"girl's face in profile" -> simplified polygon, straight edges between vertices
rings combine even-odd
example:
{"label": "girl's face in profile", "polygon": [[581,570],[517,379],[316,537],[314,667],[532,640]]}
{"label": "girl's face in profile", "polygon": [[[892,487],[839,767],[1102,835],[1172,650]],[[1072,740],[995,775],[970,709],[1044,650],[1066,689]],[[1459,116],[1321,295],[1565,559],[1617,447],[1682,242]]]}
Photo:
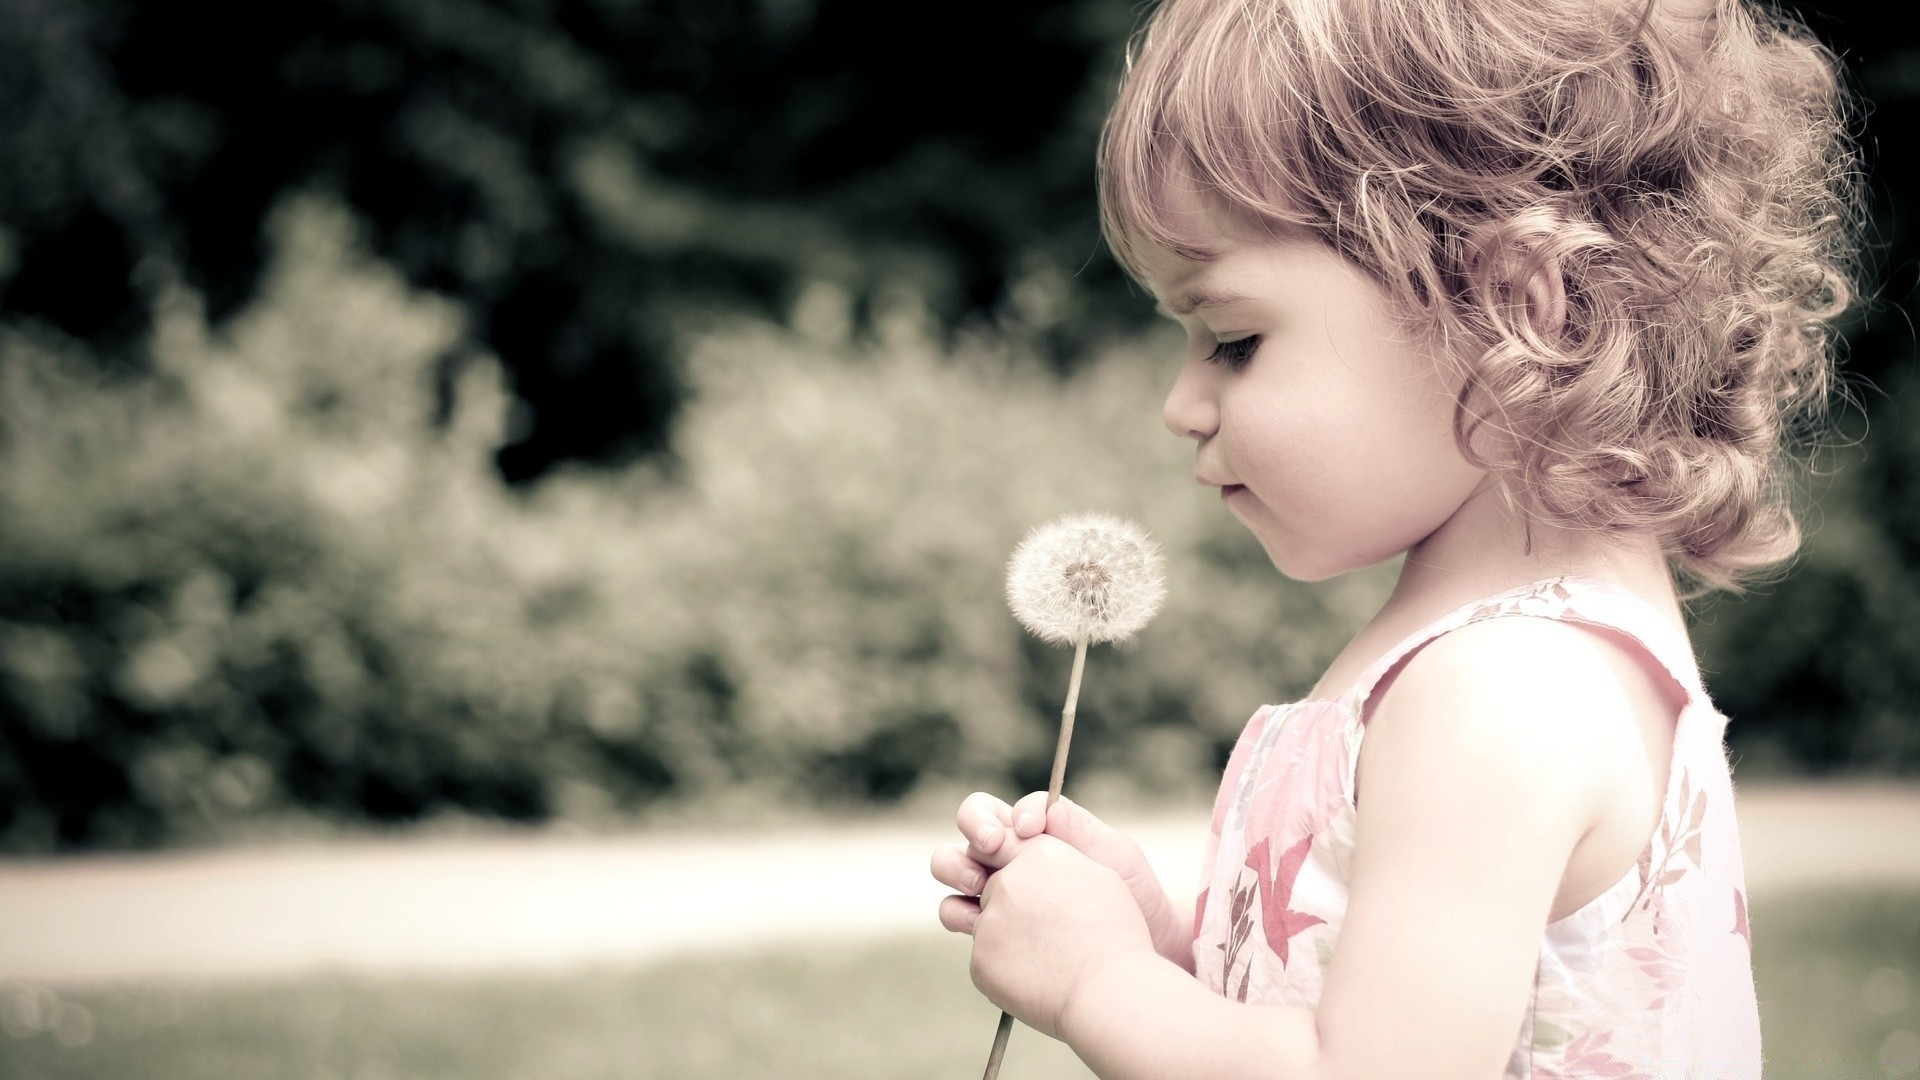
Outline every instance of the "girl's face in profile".
{"label": "girl's face in profile", "polygon": [[1387,293],[1327,246],[1314,241],[1231,233],[1189,196],[1198,241],[1221,257],[1200,263],[1163,248],[1148,249],[1143,276],[1164,311],[1188,330],[1187,354],[1162,411],[1169,430],[1196,443],[1196,479],[1222,489],[1226,505],[1254,533],[1280,572],[1297,580],[1320,580],[1389,559],[1435,533],[1475,491],[1485,474],[1464,460],[1451,434],[1453,388],[1445,384],[1433,343],[1417,339],[1396,319]]}

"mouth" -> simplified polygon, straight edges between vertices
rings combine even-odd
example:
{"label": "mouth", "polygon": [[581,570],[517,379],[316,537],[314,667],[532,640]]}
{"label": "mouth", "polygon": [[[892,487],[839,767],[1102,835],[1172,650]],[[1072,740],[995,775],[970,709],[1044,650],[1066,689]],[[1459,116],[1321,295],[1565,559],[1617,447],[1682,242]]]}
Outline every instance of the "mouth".
{"label": "mouth", "polygon": [[1245,489],[1244,485],[1238,484],[1227,484],[1221,486],[1221,496],[1223,500],[1230,498],[1234,495],[1244,491]]}

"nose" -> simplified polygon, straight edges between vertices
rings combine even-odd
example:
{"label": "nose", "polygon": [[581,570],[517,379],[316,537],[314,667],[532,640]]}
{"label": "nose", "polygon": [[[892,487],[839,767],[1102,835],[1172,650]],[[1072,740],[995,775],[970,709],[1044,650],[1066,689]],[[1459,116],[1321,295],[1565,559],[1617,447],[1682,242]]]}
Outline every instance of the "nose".
{"label": "nose", "polygon": [[1175,436],[1203,442],[1218,431],[1219,411],[1213,380],[1209,378],[1204,362],[1189,359],[1183,366],[1163,405],[1163,422]]}

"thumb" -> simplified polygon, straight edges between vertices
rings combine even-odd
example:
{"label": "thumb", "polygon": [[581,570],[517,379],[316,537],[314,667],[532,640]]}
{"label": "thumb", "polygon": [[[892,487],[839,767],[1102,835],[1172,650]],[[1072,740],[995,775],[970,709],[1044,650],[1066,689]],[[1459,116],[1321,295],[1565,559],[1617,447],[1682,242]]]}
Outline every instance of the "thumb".
{"label": "thumb", "polygon": [[1046,831],[1096,860],[1118,869],[1123,869],[1113,864],[1117,861],[1131,861],[1130,857],[1138,857],[1137,846],[1078,804],[1063,796],[1048,810]]}
{"label": "thumb", "polygon": [[1102,821],[1084,808],[1063,797],[1048,810],[1046,831],[1117,874],[1133,896],[1158,943],[1179,927],[1170,929],[1171,912],[1166,894],[1143,850],[1134,840]]}
{"label": "thumb", "polygon": [[1101,821],[1080,804],[1062,797],[1046,814],[1046,834],[1059,838],[1097,863],[1115,872],[1142,901],[1151,901],[1160,895],[1160,880],[1146,861],[1146,852],[1128,836],[1107,822]]}

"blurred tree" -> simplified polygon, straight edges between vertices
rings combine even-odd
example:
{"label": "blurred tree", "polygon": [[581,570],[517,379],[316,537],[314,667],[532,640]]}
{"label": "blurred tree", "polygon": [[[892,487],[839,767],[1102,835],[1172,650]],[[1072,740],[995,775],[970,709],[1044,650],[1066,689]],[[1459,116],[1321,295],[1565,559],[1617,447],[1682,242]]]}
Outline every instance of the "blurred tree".
{"label": "blurred tree", "polygon": [[[1094,140],[1138,6],[1121,0],[1044,0],[976,6],[929,37],[918,13],[864,0],[317,0],[295,3],[0,0],[0,314],[40,318],[135,364],[153,289],[174,264],[206,295],[216,321],[238,309],[258,283],[263,215],[287,190],[317,186],[340,194],[374,226],[374,245],[416,284],[462,300],[481,343],[507,361],[527,419],[500,463],[511,480],[537,475],[558,461],[660,450],[683,391],[676,331],[740,310],[781,313],[817,278],[849,294],[856,328],[889,303],[923,303],[942,327],[989,316],[1039,334],[1063,367],[1085,355],[1093,337],[1135,328],[1146,316],[1099,247],[1092,208]],[[1913,146],[1875,134],[1907,129],[1920,72],[1903,16],[1883,4],[1833,0],[1798,8],[1845,59],[1875,106],[1863,129],[1881,177],[1913,176]],[[1912,288],[1908,187],[1883,180],[1874,189],[1893,301]],[[1909,351],[1898,319],[1856,327],[1853,371],[1874,379]]]}
{"label": "blurred tree", "polygon": [[[975,7],[926,36],[923,12],[846,0],[317,0],[294,4],[0,0],[0,846],[142,844],[277,807],[400,820],[451,806],[507,816],[584,815],[767,785],[819,797],[901,798],[926,778],[1030,785],[1043,774],[1056,674],[1022,648],[998,606],[955,606],[956,590],[993,593],[994,553],[1023,525],[1096,493],[1185,538],[1188,617],[1086,705],[1096,768],[1202,787],[1237,710],[1306,686],[1377,581],[1278,589],[1256,547],[1143,481],[1166,438],[1155,430],[1137,332],[1151,314],[1097,246],[1093,142],[1137,11],[1129,0],[1049,0]],[[1777,586],[1703,606],[1697,641],[1745,771],[1920,768],[1920,387],[1906,305],[1916,284],[1912,129],[1920,59],[1899,10],[1847,0],[1801,8],[1870,101],[1860,125],[1874,177],[1868,302],[1846,326],[1855,397],[1803,564]],[[352,210],[379,265],[341,270],[326,243],[293,244],[276,286],[266,224],[309,191]],[[966,342],[978,323],[1062,373],[1109,352],[1130,376],[1088,365],[1063,385],[1011,377]],[[1006,478],[1041,462],[1050,478],[1011,498]],[[1076,433],[1026,442],[1070,412]],[[1096,477],[1073,454],[1114,465]]]}
{"label": "blurred tree", "polygon": [[1919,278],[1913,179],[1920,174],[1920,148],[1904,135],[1920,123],[1920,50],[1904,11],[1852,0],[1793,5],[1841,58],[1862,101],[1858,125],[1868,177],[1869,220],[1861,300],[1845,323],[1847,403],[1835,403],[1836,432],[1820,435],[1814,482],[1802,521],[1810,536],[1805,554],[1784,580],[1739,599],[1719,598],[1703,606],[1696,638],[1714,697],[1732,718],[1729,747],[1756,771],[1779,769],[1814,773],[1869,768],[1910,771],[1920,766],[1920,581],[1920,373],[1911,313]]}
{"label": "blurred tree", "polygon": [[135,366],[153,292],[176,265],[221,320],[252,296],[261,267],[263,215],[289,189],[335,191],[372,224],[375,246],[416,284],[462,300],[481,344],[506,360],[525,410],[499,464],[510,479],[527,479],[569,458],[608,460],[665,447],[669,420],[684,394],[677,332],[739,310],[781,314],[812,280],[828,280],[851,298],[856,329],[886,305],[922,306],[948,328],[970,318],[999,318],[1043,338],[1060,364],[1072,364],[1093,325],[1086,298],[1117,288],[1091,213],[1093,138],[1130,8],[1120,0],[1070,0],[974,7],[928,36],[922,12],[850,0],[316,0],[297,3],[0,0],[0,223],[8,233],[0,315],[41,319]]}

